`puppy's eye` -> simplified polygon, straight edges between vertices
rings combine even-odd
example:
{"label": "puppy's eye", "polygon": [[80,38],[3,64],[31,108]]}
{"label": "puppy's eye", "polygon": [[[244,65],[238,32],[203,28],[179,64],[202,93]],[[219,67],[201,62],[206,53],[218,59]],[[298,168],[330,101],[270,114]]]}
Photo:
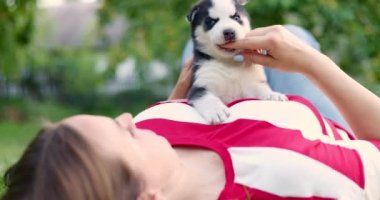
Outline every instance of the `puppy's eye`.
{"label": "puppy's eye", "polygon": [[231,16],[231,18],[237,21],[240,21],[241,19],[240,15],[238,15],[240,14],[236,12],[235,14]]}
{"label": "puppy's eye", "polygon": [[215,23],[219,20],[209,17],[208,16],[205,20],[205,24],[207,27],[211,27],[215,25]]}

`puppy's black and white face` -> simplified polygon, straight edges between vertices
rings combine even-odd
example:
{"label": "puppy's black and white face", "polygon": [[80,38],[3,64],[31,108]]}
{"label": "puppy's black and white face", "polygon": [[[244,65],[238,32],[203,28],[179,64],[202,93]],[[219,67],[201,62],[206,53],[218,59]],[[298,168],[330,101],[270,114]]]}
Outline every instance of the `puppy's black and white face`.
{"label": "puppy's black and white face", "polygon": [[242,5],[236,0],[202,0],[197,4],[195,5],[188,15],[188,19],[191,23],[192,35],[196,49],[201,52],[216,58],[231,58],[239,52],[233,50],[221,48],[221,45],[243,38],[250,29],[250,24],[248,16]]}

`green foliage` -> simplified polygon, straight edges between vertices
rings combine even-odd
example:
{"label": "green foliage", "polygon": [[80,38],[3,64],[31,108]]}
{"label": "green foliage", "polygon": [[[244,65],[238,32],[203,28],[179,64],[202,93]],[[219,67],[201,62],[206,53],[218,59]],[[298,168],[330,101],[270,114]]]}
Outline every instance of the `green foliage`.
{"label": "green foliage", "polygon": [[[56,44],[50,39],[59,23],[48,18],[47,11],[36,8],[36,0],[8,0],[0,2],[0,28],[2,36],[0,39],[0,80],[5,80],[5,84],[11,84],[22,87],[28,91],[28,95],[32,92],[37,93],[26,96],[41,99],[53,96],[63,103],[66,99],[76,99],[79,103],[81,96],[88,96],[95,93],[99,86],[106,80],[104,74],[96,72],[96,65],[100,58],[104,56],[102,52],[97,51],[96,47],[96,43],[99,39],[97,30],[88,30],[85,34],[83,41],[77,45],[72,45]],[[55,91],[56,95],[41,94],[47,90]],[[97,25],[92,25],[85,24],[94,29]],[[52,41],[52,45],[47,43]],[[0,90],[7,87],[1,87]],[[5,97],[9,96],[5,93]]]}
{"label": "green foliage", "polygon": [[[178,65],[180,56],[185,43],[190,37],[189,25],[185,20],[188,10],[197,0],[131,0],[125,1],[105,0],[99,12],[98,18],[102,28],[116,16],[122,15],[128,20],[126,33],[119,43],[114,43],[102,52],[95,51],[94,47],[99,38],[97,31],[91,30],[82,45],[78,47],[58,47],[48,48],[45,43],[48,30],[56,24],[40,26],[35,31],[35,14],[44,14],[40,9],[37,13],[36,0],[8,0],[0,2],[0,31],[2,35],[0,39],[0,76],[5,76],[6,80],[18,84],[21,80],[20,71],[25,69],[37,71],[41,70],[49,74],[55,83],[59,84],[60,99],[79,97],[84,93],[84,98],[89,98],[96,93],[97,87],[105,82],[113,73],[116,65],[131,55],[137,60],[136,64],[142,88],[149,88],[149,81],[145,76],[148,64],[155,59],[162,61],[170,66],[171,77],[167,78],[166,82],[173,82],[178,71]],[[290,23],[305,27],[313,33],[321,43],[322,50],[335,60],[341,67],[376,93],[380,94],[380,55],[378,34],[380,36],[380,10],[377,5],[379,0],[351,1],[347,2],[342,0],[277,0],[255,1],[251,0],[246,6],[251,16],[253,27]],[[105,73],[101,74],[95,72],[94,66],[104,53],[110,66]],[[43,17],[43,21],[50,21]]]}
{"label": "green foliage", "polygon": [[[378,37],[380,33],[380,9],[378,5],[378,0],[354,0],[350,1],[340,0],[277,0],[255,1],[251,0],[246,6],[251,16],[253,28],[275,24],[294,24],[302,26],[311,31],[321,43],[322,50],[335,60],[343,69],[365,84],[370,84],[370,87],[380,94],[380,90],[376,89],[380,82],[380,41]],[[160,1],[152,0],[134,0],[128,1],[106,0],[100,12],[101,18],[106,22],[118,13],[129,19],[129,28],[124,40],[120,45],[119,51],[124,52],[119,54],[136,56],[140,63],[156,57],[176,68],[178,59],[185,42],[189,37],[189,27],[185,19],[187,12],[196,0],[164,0]]]}
{"label": "green foliage", "polygon": [[167,0],[163,1],[147,0],[122,1],[112,0],[107,0],[99,13],[102,18],[107,19],[103,22],[107,22],[116,14],[122,14],[128,19],[132,19],[128,22],[130,27],[125,36],[125,41],[121,45],[128,52],[141,59],[148,60],[159,57],[166,61],[178,57],[181,52],[177,51],[174,55],[173,52],[182,48],[184,43],[187,39],[188,34],[187,27],[187,23],[185,23],[185,14],[191,5],[190,1]]}
{"label": "green foliage", "polygon": [[[347,72],[379,94],[380,92],[377,88],[380,82],[379,76],[380,58],[380,41],[377,36],[380,34],[380,25],[377,23],[380,19],[380,11],[377,0],[356,1],[330,0],[283,1],[271,0],[273,1],[252,1],[248,6],[253,18],[262,19],[270,19],[268,20],[255,20],[259,27],[260,26],[277,23],[291,23],[300,25],[311,31],[321,43],[322,51],[326,53],[331,57]],[[277,13],[275,19],[271,18],[272,13]]]}
{"label": "green foliage", "polygon": [[[121,14],[128,19],[128,29],[124,37],[123,41],[119,44],[117,48],[112,47],[114,54],[128,56],[133,55],[137,61],[138,70],[143,83],[147,81],[142,75],[146,71],[147,64],[154,59],[158,59],[172,66],[172,72],[177,71],[178,61],[185,43],[189,37],[188,26],[185,20],[187,10],[191,5],[191,1],[166,0],[162,1],[150,0],[139,0],[127,1],[107,0],[104,4],[99,13],[101,19],[103,19],[102,23],[105,24],[116,16]],[[111,63],[116,63],[120,62],[119,58],[109,54]]]}
{"label": "green foliage", "polygon": [[34,26],[34,15],[36,4],[36,0],[2,0],[0,3],[0,31],[1,35],[0,44],[0,73],[4,75],[9,79],[15,79],[17,76],[21,68],[26,64],[26,60],[28,56],[28,49],[27,47],[31,40]]}
{"label": "green foliage", "polygon": [[115,117],[125,112],[131,113],[133,115],[137,114],[146,108],[153,103],[166,99],[166,96],[161,96],[153,95],[151,91],[147,89],[139,89],[137,90],[130,90],[120,93],[116,95],[108,96],[93,93],[93,94],[86,93],[81,95],[78,100],[78,96],[67,100],[72,105],[76,106],[78,112],[99,115],[103,115],[113,117]]}
{"label": "green foliage", "polygon": [[51,53],[47,53],[54,58],[47,60],[51,63],[41,66],[49,66],[50,73],[61,82],[62,89],[63,94],[77,93],[86,92],[94,92],[102,81],[101,74],[95,72],[95,68],[96,62],[98,58],[97,54],[92,52],[87,49],[60,49]]}

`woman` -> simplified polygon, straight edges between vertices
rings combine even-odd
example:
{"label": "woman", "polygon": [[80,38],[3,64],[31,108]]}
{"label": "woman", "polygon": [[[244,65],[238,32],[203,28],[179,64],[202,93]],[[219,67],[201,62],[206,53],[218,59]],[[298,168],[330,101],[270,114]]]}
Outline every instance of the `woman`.
{"label": "woman", "polygon": [[[380,121],[380,99],[346,75],[329,59],[318,51],[303,43],[281,26],[273,26],[252,30],[244,40],[229,44],[226,48],[244,49],[247,62],[254,62],[282,70],[302,73],[313,81],[326,93],[338,108],[354,132],[357,139],[321,116],[307,101],[297,97],[290,97],[290,102],[268,102],[249,100],[231,103],[232,116],[224,124],[213,126],[207,125],[188,104],[180,103],[162,103],[145,110],[133,119],[128,113],[114,119],[98,116],[81,115],[68,118],[51,127],[43,129],[27,149],[20,160],[8,171],[5,177],[9,188],[3,199],[217,199],[281,199],[285,198],[306,199],[380,199],[380,142],[380,127],[375,124]],[[269,49],[269,57],[255,53],[255,49]]]}

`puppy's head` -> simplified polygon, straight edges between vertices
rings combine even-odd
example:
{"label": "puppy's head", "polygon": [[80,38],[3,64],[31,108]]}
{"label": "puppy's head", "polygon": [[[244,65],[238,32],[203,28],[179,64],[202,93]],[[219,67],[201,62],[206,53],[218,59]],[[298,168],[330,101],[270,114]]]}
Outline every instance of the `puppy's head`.
{"label": "puppy's head", "polygon": [[191,25],[192,36],[196,50],[216,58],[221,58],[226,59],[231,58],[238,53],[236,50],[222,48],[221,45],[243,38],[250,29],[250,24],[248,15],[243,6],[246,0],[200,0],[191,10],[188,15],[187,18]]}

